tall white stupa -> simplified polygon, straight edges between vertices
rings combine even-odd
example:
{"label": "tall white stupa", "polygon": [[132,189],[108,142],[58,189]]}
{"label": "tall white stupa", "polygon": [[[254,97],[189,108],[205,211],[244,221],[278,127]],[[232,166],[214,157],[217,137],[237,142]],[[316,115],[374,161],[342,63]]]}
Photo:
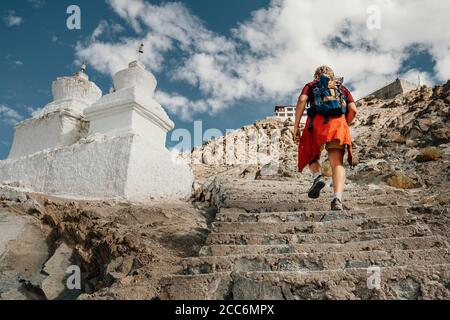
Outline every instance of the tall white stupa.
{"label": "tall white stupa", "polygon": [[157,198],[184,198],[190,195],[193,181],[192,171],[186,163],[179,163],[165,147],[167,132],[175,126],[162,107],[154,98],[157,82],[154,76],[138,61],[132,61],[127,68],[114,75],[113,79],[115,91],[103,96],[100,90],[94,83],[89,81],[84,69],[70,77],[57,78],[53,83],[52,90],[54,100],[31,118],[17,124],[12,148],[8,159],[0,162],[0,183],[17,185],[38,193],[89,199],[98,199],[121,198],[133,201],[143,202]]}

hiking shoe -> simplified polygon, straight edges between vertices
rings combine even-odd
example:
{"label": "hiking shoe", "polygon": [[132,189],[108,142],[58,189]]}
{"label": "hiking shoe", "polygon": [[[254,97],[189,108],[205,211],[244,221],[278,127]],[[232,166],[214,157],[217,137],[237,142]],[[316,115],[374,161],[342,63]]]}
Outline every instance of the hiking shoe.
{"label": "hiking shoe", "polygon": [[340,211],[344,210],[344,208],[341,200],[337,198],[336,198],[332,200],[331,205],[331,210],[334,211]]}
{"label": "hiking shoe", "polygon": [[309,190],[308,193],[308,197],[313,199],[317,199],[320,195],[321,190],[326,186],[326,183],[322,180],[322,176],[318,176],[314,181],[313,184]]}

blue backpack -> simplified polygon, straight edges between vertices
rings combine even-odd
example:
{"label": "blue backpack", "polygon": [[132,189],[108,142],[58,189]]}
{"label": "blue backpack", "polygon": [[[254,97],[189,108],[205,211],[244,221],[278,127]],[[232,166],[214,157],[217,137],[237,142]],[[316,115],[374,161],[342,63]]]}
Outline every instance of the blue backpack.
{"label": "blue backpack", "polygon": [[339,85],[335,85],[335,82],[327,75],[323,73],[313,89],[314,100],[310,102],[310,106],[307,111],[307,114],[310,118],[309,130],[313,130],[314,115],[319,114],[323,115],[325,119],[324,124],[328,123],[330,117],[336,117],[347,113],[347,97],[342,93],[341,86],[343,81],[342,77]]}

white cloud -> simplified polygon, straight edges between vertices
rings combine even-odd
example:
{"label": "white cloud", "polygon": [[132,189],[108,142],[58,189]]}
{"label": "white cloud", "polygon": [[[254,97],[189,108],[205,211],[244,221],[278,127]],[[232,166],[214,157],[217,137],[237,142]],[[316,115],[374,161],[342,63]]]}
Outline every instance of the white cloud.
{"label": "white cloud", "polygon": [[415,69],[410,69],[405,73],[400,75],[400,78],[410,81],[410,82],[419,84],[419,78],[420,80],[420,84],[430,86],[434,85],[434,81],[430,77],[430,75],[422,71]]}
{"label": "white cloud", "polygon": [[7,15],[5,16],[4,16],[3,20],[6,26],[9,27],[18,26],[22,24],[24,20],[23,18],[17,15],[16,14],[14,11],[9,11]]}
{"label": "white cloud", "polygon": [[20,121],[23,120],[23,116],[21,115],[15,110],[11,108],[4,105],[0,105],[0,121],[3,121],[9,124],[14,125]]}
{"label": "white cloud", "polygon": [[164,54],[173,49],[179,48],[187,52],[193,52],[198,49],[205,48],[210,53],[218,52],[228,48],[230,43],[224,38],[216,35],[205,28],[199,19],[194,16],[181,3],[165,3],[160,6],[145,3],[140,0],[109,0],[111,7],[123,18],[127,20],[136,31],[140,31],[144,25],[147,32],[134,38],[123,38],[118,42],[105,42],[98,39],[105,28],[104,22],[100,23],[87,44],[79,43],[76,48],[78,58],[90,61],[99,71],[112,74],[125,67],[131,59],[136,59],[139,44],[143,43],[145,47],[145,53],[142,57],[142,61],[154,71],[158,71],[162,69]]}
{"label": "white cloud", "polygon": [[[62,39],[61,39],[55,34],[53,34],[50,39],[52,42],[60,46],[67,46]],[[73,47],[73,45],[68,45],[71,47]]]}
{"label": "white cloud", "polygon": [[156,91],[156,100],[171,112],[177,114],[184,120],[192,120],[192,112],[206,112],[208,109],[208,103],[202,100],[192,101],[183,96],[176,94],[171,94],[161,91]]}
{"label": "white cloud", "polygon": [[45,108],[43,107],[39,107],[35,108],[31,107],[27,107],[27,110],[32,117],[33,117],[41,113],[41,111]]}
{"label": "white cloud", "polygon": [[97,41],[100,37],[106,33],[111,36],[121,32],[125,29],[120,24],[114,23],[109,23],[109,22],[105,20],[101,20],[99,24],[93,32],[90,39],[91,43]]}
{"label": "white cloud", "polygon": [[14,64],[18,66],[21,66],[25,63],[21,62],[23,61],[18,60],[14,61]]}
{"label": "white cloud", "polygon": [[45,0],[28,0],[29,3],[35,8],[40,8],[44,6],[45,4]]}
{"label": "white cloud", "polygon": [[[125,67],[130,60],[135,59],[138,45],[143,41],[146,50],[141,60],[155,72],[165,72],[175,81],[182,81],[199,88],[204,99],[191,101],[181,95],[158,92],[159,101],[172,111],[185,117],[197,112],[214,112],[227,107],[241,99],[294,102],[303,83],[311,80],[315,67],[325,64],[333,67],[336,73],[345,77],[347,83],[354,87],[354,96],[359,97],[394,79],[401,71],[402,62],[410,56],[409,48],[416,46],[425,47],[436,62],[436,68],[433,75],[423,73],[423,79],[430,83],[447,80],[450,76],[450,32],[447,26],[446,13],[450,11],[450,1],[430,0],[425,4],[419,0],[373,0],[369,1],[297,0],[272,0],[269,7],[253,12],[251,18],[232,29],[230,37],[225,37],[208,30],[203,22],[180,3],[166,3],[155,5],[139,0],[108,0],[111,7],[118,15],[127,21],[137,34],[135,38],[123,38],[117,42],[101,42],[94,33],[90,42],[77,45],[77,56],[89,61],[92,66],[102,72],[112,74]],[[381,11],[381,30],[369,30],[366,26],[368,5],[378,5]],[[182,58],[175,62],[167,58],[169,53],[176,50]],[[416,71],[412,70],[404,76],[411,77]]]}
{"label": "white cloud", "polygon": [[107,28],[107,22],[103,20],[100,23],[94,31],[91,36],[91,41],[94,42],[95,42],[100,35],[104,33],[106,28]]}

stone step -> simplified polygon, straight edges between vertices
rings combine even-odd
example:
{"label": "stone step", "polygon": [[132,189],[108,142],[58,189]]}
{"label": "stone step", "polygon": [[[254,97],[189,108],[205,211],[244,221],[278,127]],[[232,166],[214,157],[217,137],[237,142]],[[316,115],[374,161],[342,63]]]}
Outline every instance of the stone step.
{"label": "stone step", "polygon": [[[241,179],[221,179],[220,184],[222,190],[233,190],[244,191],[257,188],[258,190],[265,191],[269,191],[286,190],[291,189],[297,192],[303,192],[311,186],[313,179],[309,179],[278,180],[267,180],[263,181],[259,180]],[[388,192],[402,192],[402,190],[391,188],[381,188],[374,185],[360,185],[348,181],[345,187],[345,191],[355,191],[359,190],[364,191],[374,191],[378,190]],[[325,182],[331,184],[331,178],[324,178]]]}
{"label": "stone step", "polygon": [[[281,201],[292,200],[296,200],[296,201],[309,199],[307,193],[304,189],[302,192],[286,192],[286,190],[263,192],[257,189],[253,190],[242,191],[232,190],[228,190],[222,193],[225,199],[232,200],[237,200],[243,197],[250,197],[255,200],[262,200],[269,199]],[[374,191],[370,190],[364,191],[357,190],[349,192],[344,192],[343,195],[344,200],[355,198],[362,198],[382,196],[398,196],[403,197],[403,194],[388,193],[381,191]],[[330,198],[333,194],[332,189],[324,188],[321,192],[321,198]]]}
{"label": "stone step", "polygon": [[416,224],[418,219],[415,215],[400,217],[396,216],[377,218],[368,218],[349,220],[342,220],[322,222],[279,222],[275,223],[255,222],[213,222],[213,228],[214,232],[223,233],[230,233],[234,232],[245,233],[276,234],[274,233],[287,234],[310,234],[336,232],[344,232],[385,228],[395,226],[404,226]]}
{"label": "stone step", "polygon": [[322,233],[310,234],[288,234],[270,233],[266,234],[258,233],[250,233],[246,232],[242,233],[210,233],[207,238],[206,245],[216,244],[239,245],[269,245],[292,244],[308,243],[310,244],[323,243],[342,244],[355,241],[364,241],[391,238],[395,238],[431,236],[432,234],[428,226],[423,224],[413,224],[415,225],[399,226],[386,228],[345,232]]}
{"label": "stone step", "polygon": [[[287,193],[283,190],[278,191],[274,192],[270,192],[263,193],[256,189],[254,190],[250,190],[247,192],[241,192],[233,190],[228,190],[221,193],[222,197],[229,200],[238,200],[242,198],[251,198],[255,200],[272,200],[287,201],[292,200],[296,201],[305,200],[310,200],[306,191],[299,193]],[[394,197],[407,198],[407,196],[402,193],[389,193],[377,191],[368,191],[358,192],[355,191],[351,192],[343,192],[343,200],[347,200],[356,198],[360,199],[363,198],[367,198]],[[332,190],[326,190],[322,189],[320,199],[330,199],[333,194]]]}
{"label": "stone step", "polygon": [[450,299],[450,263],[440,265],[383,267],[374,269],[360,268],[311,272],[288,271],[252,272],[229,272],[195,275],[172,275],[161,280],[163,294],[162,299],[181,300],[279,300],[362,299],[366,300],[377,299]]}
{"label": "stone step", "polygon": [[[297,181],[292,182],[288,181],[284,181],[279,183],[273,184],[269,184],[255,180],[251,180],[242,184],[227,183],[221,184],[221,190],[227,191],[232,190],[230,191],[246,192],[250,190],[257,189],[263,192],[270,192],[275,193],[281,191],[281,190],[294,193],[306,193],[305,191],[310,187],[313,182],[312,180],[310,181],[300,183]],[[391,189],[373,188],[365,186],[360,186],[353,184],[345,186],[345,192],[370,191],[391,192],[395,192],[395,190]],[[331,189],[331,180],[326,180],[324,181],[330,185],[325,187],[327,189]]]}
{"label": "stone step", "polygon": [[[304,200],[308,200],[309,198],[304,188],[301,192],[294,192],[286,190],[273,190],[264,192],[258,189],[242,191],[230,189],[222,192],[223,197],[228,200],[238,200],[243,197],[245,198],[249,197],[253,200],[263,200],[268,199],[278,201],[286,201],[293,200],[297,201]],[[343,199],[345,200],[357,198],[363,198],[385,196],[390,196],[405,197],[404,193],[387,192],[383,190],[353,190],[343,192]],[[321,192],[321,198],[330,198],[333,194],[333,190],[330,188],[324,188]]]}
{"label": "stone step", "polygon": [[383,251],[347,252],[296,253],[292,254],[267,254],[263,255],[253,254],[249,255],[213,256],[190,258],[183,259],[183,274],[197,274],[232,271],[237,272],[264,271],[313,271],[334,270],[352,268],[367,268],[373,266],[386,267],[410,265],[425,265],[450,263],[450,251],[446,248],[440,249],[410,250],[393,251],[389,252]]}
{"label": "stone step", "polygon": [[[222,183],[220,189],[221,193],[225,195],[240,194],[244,194],[256,196],[265,195],[305,195],[309,192],[306,191],[311,187],[312,181],[306,183],[290,182],[282,182],[278,184],[267,184],[264,182],[250,180],[241,185],[234,183]],[[390,188],[377,188],[350,184],[345,186],[344,196],[353,195],[351,196],[368,194],[375,195],[384,195],[389,194],[406,195],[405,190]],[[328,185],[321,190],[324,194],[332,194],[333,190],[332,186]],[[327,179],[326,182],[331,183]]]}
{"label": "stone step", "polygon": [[374,240],[355,242],[340,244],[325,243],[282,245],[218,245],[204,246],[200,251],[200,256],[221,256],[251,254],[271,254],[294,253],[334,252],[354,252],[365,251],[384,250],[388,252],[395,250],[416,250],[434,248],[449,248],[449,245],[445,239],[439,236],[428,236],[424,237],[394,238],[379,240]]}
{"label": "stone step", "polygon": [[399,216],[405,216],[409,215],[406,207],[398,206],[389,206],[385,207],[380,207],[368,208],[360,210],[330,211],[314,211],[292,212],[279,212],[257,213],[248,213],[244,210],[229,208],[224,208],[216,215],[216,221],[225,222],[262,222],[266,223],[287,222],[303,222],[307,221],[314,222],[322,222],[338,220],[345,220],[358,219],[372,217]]}
{"label": "stone step", "polygon": [[[252,213],[263,212],[282,212],[305,211],[330,211],[331,198],[307,199],[299,201],[292,199],[276,201],[278,200],[276,199],[255,200],[250,197],[242,197],[236,200],[223,198],[219,204],[217,204],[219,208],[240,208]],[[397,196],[374,196],[369,198],[363,197],[344,200],[344,206],[351,210],[355,210],[380,206],[407,206],[411,203],[408,199]]]}

